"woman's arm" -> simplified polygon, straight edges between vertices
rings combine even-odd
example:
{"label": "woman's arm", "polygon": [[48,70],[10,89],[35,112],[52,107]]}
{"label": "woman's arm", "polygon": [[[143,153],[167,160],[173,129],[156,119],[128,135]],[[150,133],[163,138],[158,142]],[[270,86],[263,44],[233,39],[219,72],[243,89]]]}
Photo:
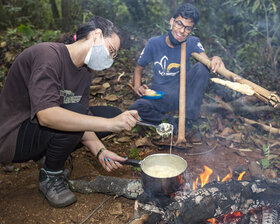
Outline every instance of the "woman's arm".
{"label": "woman's arm", "polygon": [[140,118],[136,110],[126,111],[117,116],[113,118],[106,118],[98,117],[76,113],[58,106],[54,106],[56,107],[51,107],[37,112],[37,117],[39,121],[40,125],[50,128],[63,131],[87,131],[102,132],[106,131],[113,132],[118,132],[124,130],[131,130],[136,124],[136,123]]}
{"label": "woman's arm", "polygon": [[94,132],[85,132],[81,141],[96,157],[99,151],[100,151],[98,158],[99,162],[100,162],[104,169],[110,172],[111,170],[116,169],[122,167],[122,165],[117,161],[125,161],[125,159],[124,158],[119,156],[115,153],[106,149],[102,142],[99,139]]}

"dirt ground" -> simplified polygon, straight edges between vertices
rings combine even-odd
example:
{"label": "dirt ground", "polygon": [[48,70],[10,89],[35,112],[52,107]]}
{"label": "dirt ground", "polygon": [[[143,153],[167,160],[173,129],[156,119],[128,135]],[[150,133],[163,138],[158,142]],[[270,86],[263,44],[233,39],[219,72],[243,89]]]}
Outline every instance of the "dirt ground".
{"label": "dirt ground", "polygon": [[[38,166],[34,161],[20,164],[14,164],[10,171],[5,171],[3,165],[0,170],[0,223],[4,224],[25,223],[31,224],[34,223],[80,223],[109,196],[97,193],[89,194],[85,194],[75,193],[78,199],[76,203],[66,208],[53,208],[48,203],[41,195],[38,190]],[[216,139],[209,139],[202,145],[196,146],[192,149],[184,150],[173,149],[173,153],[181,156],[187,160],[188,164],[188,170],[193,182],[203,170],[204,164],[214,170],[210,180],[215,180],[219,175],[222,179],[229,172],[229,168],[234,169],[240,167],[247,169],[249,161],[258,160],[263,157],[259,150],[247,152],[243,152],[242,156],[237,152],[236,148],[226,145],[224,141],[220,142]],[[111,173],[104,171],[95,158],[87,151],[83,147],[73,154],[74,162],[74,168],[70,179],[93,179],[98,175],[108,175],[126,178],[140,178],[140,172],[129,166],[123,166],[123,168]],[[133,219],[134,200],[131,200],[121,197],[111,198],[101,207],[96,211],[86,223],[108,223],[117,224],[128,223]],[[114,138],[105,141],[106,146],[124,156],[129,156],[129,149],[134,145],[130,142],[116,144],[116,139],[121,136],[116,135]],[[152,145],[148,146],[140,147],[138,153],[141,159],[152,153],[168,153],[169,149],[162,149]],[[250,174],[248,171],[243,179],[250,178]]]}
{"label": "dirt ground", "polygon": [[[19,223],[40,224],[58,223],[73,224],[81,223],[94,211],[93,215],[85,223],[105,224],[127,224],[134,218],[134,201],[121,197],[111,198],[98,208],[110,196],[98,193],[86,194],[75,193],[79,201],[66,208],[52,208],[38,191],[38,165],[32,161],[20,164],[12,164],[8,167],[0,166],[0,224],[15,224]],[[189,182],[192,183],[204,170],[203,165],[207,166],[213,170],[210,181],[217,180],[218,175],[221,179],[229,173],[229,168],[241,170],[246,169],[247,171],[243,179],[250,179],[249,164],[253,161],[261,161],[264,157],[262,148],[264,144],[271,144],[271,161],[277,159],[279,163],[275,163],[279,172],[280,165],[279,155],[280,143],[268,136],[257,134],[255,127],[245,125],[243,121],[234,116],[229,117],[212,112],[204,117],[204,121],[200,127],[204,136],[204,144],[195,146],[191,149],[185,150],[174,149],[173,153],[183,157],[188,163]],[[113,105],[125,110],[137,98],[127,83],[132,83],[132,72],[121,73],[113,67],[111,70],[96,77],[92,83],[90,105]],[[122,156],[137,159],[142,159],[153,153],[169,153],[168,147],[163,149],[150,143],[155,137],[155,131],[145,127],[142,131],[130,132],[124,132],[112,135],[103,140],[106,147]],[[116,171],[109,173],[104,170],[94,156],[83,148],[82,148],[73,153],[74,167],[70,179],[93,179],[99,175],[107,175],[125,178],[140,178],[140,172],[130,166],[124,166]],[[271,168],[268,177],[275,177],[276,173]],[[125,64],[121,62],[118,66]]]}

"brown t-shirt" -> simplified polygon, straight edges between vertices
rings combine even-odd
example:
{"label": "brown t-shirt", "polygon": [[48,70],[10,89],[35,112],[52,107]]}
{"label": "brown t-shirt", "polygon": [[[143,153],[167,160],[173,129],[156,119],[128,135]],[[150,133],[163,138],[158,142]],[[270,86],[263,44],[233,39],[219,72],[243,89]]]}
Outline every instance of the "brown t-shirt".
{"label": "brown t-shirt", "polygon": [[64,103],[74,103],[79,102],[88,108],[89,98],[89,88],[91,81],[91,74],[85,67],[77,68],[73,63],[70,57],[68,50],[64,44],[60,43],[40,43],[24,50],[15,60],[10,69],[0,96],[0,163],[10,163],[14,156],[18,132],[22,122],[28,118],[36,122],[36,113],[41,110],[60,105]]}

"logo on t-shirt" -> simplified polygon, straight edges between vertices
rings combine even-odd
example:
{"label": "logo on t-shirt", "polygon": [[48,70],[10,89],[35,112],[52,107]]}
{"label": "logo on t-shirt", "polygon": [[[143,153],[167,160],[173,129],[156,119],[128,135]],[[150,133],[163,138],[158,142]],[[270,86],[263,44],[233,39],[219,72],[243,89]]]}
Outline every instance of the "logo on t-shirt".
{"label": "logo on t-shirt", "polygon": [[201,43],[199,42],[198,41],[197,45],[201,50],[205,51]]}
{"label": "logo on t-shirt", "polygon": [[60,90],[60,95],[62,99],[62,103],[65,104],[74,103],[78,103],[80,100],[82,96],[75,96],[75,94],[70,90]]}
{"label": "logo on t-shirt", "polygon": [[154,62],[154,66],[157,68],[158,72],[161,76],[174,76],[178,74],[179,72],[180,64],[176,63],[168,63],[168,58],[167,56],[163,56],[160,61],[158,61]]}

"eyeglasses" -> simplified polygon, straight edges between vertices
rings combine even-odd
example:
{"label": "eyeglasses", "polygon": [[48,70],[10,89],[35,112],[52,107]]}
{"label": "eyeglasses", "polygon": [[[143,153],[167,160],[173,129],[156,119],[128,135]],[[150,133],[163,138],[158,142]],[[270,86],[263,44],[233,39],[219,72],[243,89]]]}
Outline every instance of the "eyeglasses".
{"label": "eyeglasses", "polygon": [[184,28],[184,32],[187,32],[185,31],[190,32],[193,30],[193,26],[186,26],[179,20],[175,20],[174,18],[175,27],[179,29]]}
{"label": "eyeglasses", "polygon": [[117,57],[117,50],[116,49],[108,39],[105,39],[108,41],[109,45],[109,53],[110,55],[113,59]]}

